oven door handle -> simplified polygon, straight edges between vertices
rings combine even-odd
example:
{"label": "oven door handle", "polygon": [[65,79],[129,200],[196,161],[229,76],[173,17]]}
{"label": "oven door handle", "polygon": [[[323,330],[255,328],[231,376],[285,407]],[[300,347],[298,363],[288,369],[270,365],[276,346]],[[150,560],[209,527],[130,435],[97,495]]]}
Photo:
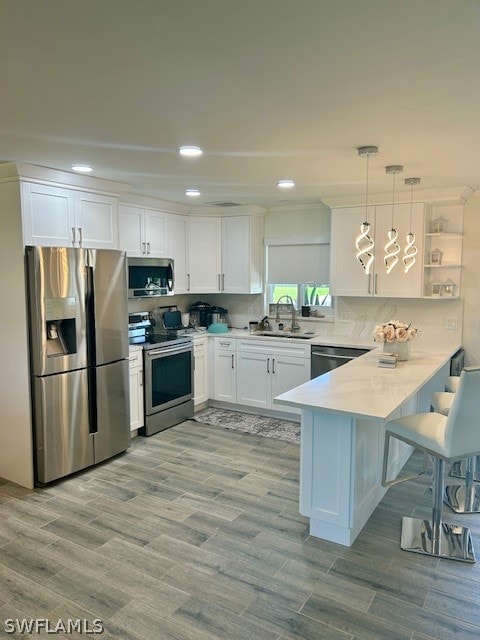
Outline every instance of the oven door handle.
{"label": "oven door handle", "polygon": [[185,346],[184,344],[180,346],[164,347],[156,349],[150,349],[145,351],[147,357],[151,357],[171,355],[177,353],[181,353],[185,352],[192,351],[192,345]]}

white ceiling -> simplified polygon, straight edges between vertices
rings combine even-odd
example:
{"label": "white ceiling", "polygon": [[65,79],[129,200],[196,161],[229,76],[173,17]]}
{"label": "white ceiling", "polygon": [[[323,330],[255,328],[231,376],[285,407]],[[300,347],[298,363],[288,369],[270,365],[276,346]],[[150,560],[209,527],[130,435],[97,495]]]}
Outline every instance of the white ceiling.
{"label": "white ceiling", "polygon": [[[228,200],[244,204],[315,203],[333,197],[363,193],[366,159],[357,157],[356,146],[377,144],[381,153],[370,161],[370,191],[390,191],[392,179],[383,168],[389,164],[404,164],[404,173],[396,182],[404,190],[403,177],[419,176],[425,189],[465,185],[480,189],[480,0],[0,0],[0,160],[26,162],[68,170],[74,161],[92,164],[95,176],[130,183],[136,192],[191,205],[184,193],[185,187],[198,187],[203,194],[194,204]],[[206,150],[201,159],[184,160],[175,151],[182,144],[198,144]],[[295,191],[281,192],[275,181],[286,177],[296,179]]]}

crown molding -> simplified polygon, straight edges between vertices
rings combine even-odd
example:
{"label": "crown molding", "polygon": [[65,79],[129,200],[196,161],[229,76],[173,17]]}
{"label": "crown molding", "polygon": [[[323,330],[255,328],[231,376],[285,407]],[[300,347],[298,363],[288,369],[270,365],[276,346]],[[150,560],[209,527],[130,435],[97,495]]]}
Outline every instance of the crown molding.
{"label": "crown molding", "polygon": [[13,180],[27,181],[37,183],[48,184],[52,186],[76,188],[80,190],[119,196],[121,194],[132,188],[130,184],[98,178],[92,176],[24,163],[18,162],[7,162],[5,163],[0,163],[0,181],[5,182]]}
{"label": "crown molding", "polygon": [[[434,189],[415,189],[413,193],[414,202],[437,203],[450,203],[463,204],[471,197],[475,190],[468,186],[459,186]],[[331,208],[365,205],[365,195],[341,196],[337,196],[323,198],[323,201]],[[368,205],[391,204],[392,200],[392,192],[388,193],[369,194],[369,200]],[[409,203],[411,198],[410,189],[408,191],[402,190],[395,193],[395,203]]]}

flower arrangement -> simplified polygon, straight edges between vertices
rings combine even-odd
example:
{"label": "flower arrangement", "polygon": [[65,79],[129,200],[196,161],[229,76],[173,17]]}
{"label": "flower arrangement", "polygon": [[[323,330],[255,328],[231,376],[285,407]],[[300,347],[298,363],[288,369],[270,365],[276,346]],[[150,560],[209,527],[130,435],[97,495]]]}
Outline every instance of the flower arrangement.
{"label": "flower arrangement", "polygon": [[416,336],[417,330],[411,327],[411,324],[407,325],[396,320],[384,324],[375,326],[373,334],[375,342],[384,342],[391,343],[395,341],[401,342],[405,342],[409,340],[413,340]]}

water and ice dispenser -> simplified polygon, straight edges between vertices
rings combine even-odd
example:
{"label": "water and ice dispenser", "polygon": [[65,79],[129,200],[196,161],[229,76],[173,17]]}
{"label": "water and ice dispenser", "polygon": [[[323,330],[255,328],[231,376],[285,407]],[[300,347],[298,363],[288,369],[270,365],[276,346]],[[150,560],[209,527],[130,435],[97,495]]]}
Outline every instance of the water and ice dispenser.
{"label": "water and ice dispenser", "polygon": [[45,308],[45,319],[46,353],[47,357],[62,356],[77,353],[76,334],[76,301],[75,297],[68,297],[66,298],[50,298],[44,300]]}

